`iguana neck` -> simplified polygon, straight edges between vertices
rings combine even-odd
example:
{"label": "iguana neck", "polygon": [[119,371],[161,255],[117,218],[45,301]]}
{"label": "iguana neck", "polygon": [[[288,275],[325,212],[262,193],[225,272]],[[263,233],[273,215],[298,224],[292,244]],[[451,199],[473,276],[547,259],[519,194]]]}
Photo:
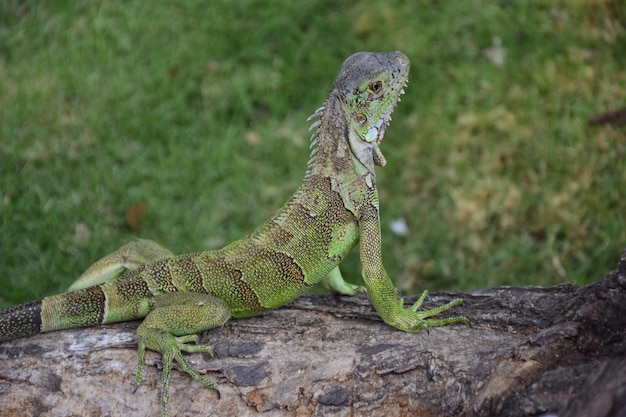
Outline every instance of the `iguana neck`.
{"label": "iguana neck", "polygon": [[311,139],[312,143],[311,159],[309,163],[309,173],[340,178],[346,181],[357,179],[369,172],[375,177],[373,154],[370,149],[356,155],[351,146],[351,140],[359,140],[355,133],[351,131],[345,115],[343,105],[339,91],[333,89],[325,103],[312,117],[320,117],[312,126],[315,130]]}

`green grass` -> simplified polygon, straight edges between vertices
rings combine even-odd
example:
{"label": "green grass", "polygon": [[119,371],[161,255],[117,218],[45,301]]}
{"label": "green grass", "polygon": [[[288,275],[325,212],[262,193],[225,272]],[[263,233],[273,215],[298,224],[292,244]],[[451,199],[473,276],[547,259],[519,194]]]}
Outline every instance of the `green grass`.
{"label": "green grass", "polygon": [[[343,60],[357,50],[403,50],[412,60],[411,81],[382,146],[389,164],[378,172],[381,195],[385,266],[403,290],[482,287],[498,285],[547,285],[570,280],[583,283],[598,279],[615,266],[626,240],[626,127],[613,126],[589,127],[586,120],[595,114],[626,107],[626,15],[618,0],[418,1],[168,1],[112,1],[3,1],[0,25],[0,304],[5,306],[62,291],[92,262],[136,236],[157,240],[177,253],[218,247],[244,235],[267,219],[293,192],[303,176],[309,151],[306,117],[322,103]],[[139,231],[131,231],[126,222],[126,209],[141,201],[147,207]],[[484,56],[497,36],[507,54],[501,67]],[[343,271],[349,279],[359,280],[358,254],[353,254]],[[409,233],[404,236],[393,235],[389,225],[393,219],[405,219]]]}

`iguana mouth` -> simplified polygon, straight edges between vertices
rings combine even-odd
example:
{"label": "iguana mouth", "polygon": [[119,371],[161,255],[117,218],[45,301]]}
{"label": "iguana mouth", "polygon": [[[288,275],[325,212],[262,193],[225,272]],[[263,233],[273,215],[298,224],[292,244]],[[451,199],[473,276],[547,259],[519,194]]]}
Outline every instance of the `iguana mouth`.
{"label": "iguana mouth", "polygon": [[404,88],[408,86],[408,79],[402,87],[399,92],[396,99],[395,103],[391,106],[389,110],[377,124],[381,124],[380,125],[378,136],[376,142],[379,145],[382,141],[386,128],[389,126],[392,119],[392,114],[398,104],[401,100],[401,96],[405,94]]}
{"label": "iguana mouth", "polygon": [[396,101],[393,105],[389,106],[389,110],[378,120],[372,128],[377,130],[376,139],[373,143],[373,159],[375,164],[382,167],[386,164],[386,160],[380,149],[380,143],[382,142],[386,128],[388,127],[392,119],[392,114],[394,110],[397,105],[401,100],[401,96],[405,93],[404,88],[407,87],[408,79],[404,84],[397,95]]}

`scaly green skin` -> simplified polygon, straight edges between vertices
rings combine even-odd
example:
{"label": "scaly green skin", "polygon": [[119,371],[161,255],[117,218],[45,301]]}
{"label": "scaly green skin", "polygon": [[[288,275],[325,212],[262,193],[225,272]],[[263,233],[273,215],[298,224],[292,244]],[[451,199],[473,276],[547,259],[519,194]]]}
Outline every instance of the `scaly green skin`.
{"label": "scaly green skin", "polygon": [[145,318],[137,331],[139,350],[136,384],[141,384],[145,348],[163,354],[162,415],[167,416],[168,390],[172,363],[175,359],[182,369],[207,387],[217,390],[213,383],[190,367],[180,351],[212,353],[209,345],[196,345],[197,333],[222,325],[231,317],[248,317],[285,304],[297,297],[309,287],[323,280],[339,293],[353,295],[364,289],[343,281],[337,266],[352,248],[359,242],[365,288],[374,307],[386,323],[405,332],[418,332],[424,328],[466,322],[464,317],[429,319],[461,303],[460,299],[430,310],[418,311],[427,293],[407,309],[382,264],[379,204],[374,166],[386,164],[379,145],[408,79],[409,59],[400,52],[385,53],[356,53],[345,61],[326,102],[311,118],[319,118],[313,124],[312,153],[305,179],[293,197],[266,223],[251,234],[219,250],[175,256],[168,250],[151,241],[135,240],[91,266],[70,288],[69,292],[9,309],[0,313],[0,341],[56,330]]}

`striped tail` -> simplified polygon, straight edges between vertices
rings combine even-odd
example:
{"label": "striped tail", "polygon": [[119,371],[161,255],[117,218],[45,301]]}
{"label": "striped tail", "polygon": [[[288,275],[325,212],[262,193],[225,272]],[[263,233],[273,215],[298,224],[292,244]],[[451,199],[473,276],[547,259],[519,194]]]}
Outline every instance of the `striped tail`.
{"label": "striped tail", "polygon": [[105,294],[100,286],[95,286],[76,292],[60,294],[10,308],[0,312],[0,342],[34,335],[40,333],[63,329],[92,326],[103,323],[105,308]]}

